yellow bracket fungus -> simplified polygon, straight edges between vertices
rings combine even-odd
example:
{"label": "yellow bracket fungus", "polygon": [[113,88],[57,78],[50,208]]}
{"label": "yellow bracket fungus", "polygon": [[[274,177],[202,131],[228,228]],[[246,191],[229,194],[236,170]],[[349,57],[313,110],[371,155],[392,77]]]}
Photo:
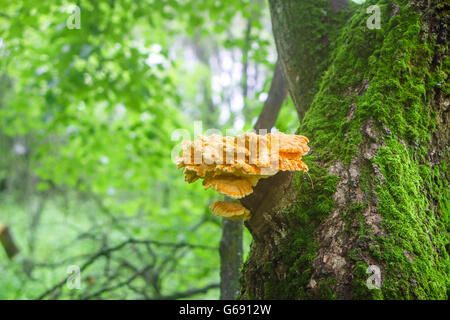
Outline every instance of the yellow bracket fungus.
{"label": "yellow bracket fungus", "polygon": [[238,220],[240,219],[245,220],[249,219],[251,215],[249,210],[242,206],[241,204],[233,202],[228,202],[218,201],[211,204],[210,208],[216,215],[229,218],[233,220]]}
{"label": "yellow bracket fungus", "polygon": [[[249,132],[235,137],[214,135],[210,136],[198,136],[196,141],[182,141],[182,154],[177,159],[177,166],[184,169],[185,179],[189,184],[201,178],[206,189],[210,187],[233,199],[240,199],[252,193],[253,189],[261,178],[266,178],[274,175],[280,171],[308,171],[307,165],[301,161],[302,157],[308,153],[310,149],[307,144],[309,139],[300,135],[289,135],[282,133],[271,133],[264,135]],[[236,219],[248,220],[252,214],[239,203],[230,202],[216,202],[209,207],[216,215]]]}

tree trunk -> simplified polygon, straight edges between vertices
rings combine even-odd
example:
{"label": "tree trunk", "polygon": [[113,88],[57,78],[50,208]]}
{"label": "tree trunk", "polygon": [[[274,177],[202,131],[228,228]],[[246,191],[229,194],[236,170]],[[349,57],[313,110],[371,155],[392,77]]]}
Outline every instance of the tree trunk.
{"label": "tree trunk", "polygon": [[220,275],[221,279],[220,286],[220,300],[235,300],[239,293],[239,289],[240,269],[242,265],[243,257],[242,258],[243,246],[243,226],[242,221],[235,221],[228,219],[223,219],[222,236],[219,250],[220,254]]}
{"label": "tree trunk", "polygon": [[[270,0],[274,36],[284,72],[301,120],[300,133],[310,138],[311,153],[304,158],[310,169],[309,174],[280,173],[271,178],[261,180],[253,194],[241,201],[252,213],[252,218],[245,223],[254,238],[249,258],[244,266],[240,298],[273,299],[447,299],[450,286],[448,176],[449,127],[447,122],[449,105],[447,28],[444,19],[449,16],[448,7],[438,0],[394,1],[389,0],[369,1],[362,6],[350,5],[347,9],[343,1]],[[375,11],[367,14],[366,9],[374,4],[380,8],[382,29],[369,29],[367,21]]]}

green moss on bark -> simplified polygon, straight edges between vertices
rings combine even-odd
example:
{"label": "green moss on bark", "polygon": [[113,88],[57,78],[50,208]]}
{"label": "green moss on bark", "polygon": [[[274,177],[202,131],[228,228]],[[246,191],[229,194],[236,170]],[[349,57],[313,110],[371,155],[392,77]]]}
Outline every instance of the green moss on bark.
{"label": "green moss on bark", "polygon": [[[449,279],[449,257],[445,247],[448,242],[448,195],[447,166],[445,157],[440,164],[431,165],[425,159],[430,147],[431,134],[436,126],[436,115],[432,107],[435,86],[444,86],[443,76],[448,68],[448,59],[437,66],[432,66],[434,55],[439,48],[433,41],[435,37],[424,38],[425,22],[406,1],[378,1],[383,17],[381,30],[369,30],[363,25],[367,16],[363,14],[356,14],[342,36],[341,45],[337,50],[335,60],[324,78],[322,86],[299,132],[310,136],[318,158],[336,156],[337,160],[349,161],[358,151],[358,147],[364,138],[360,130],[369,119],[373,119],[386,145],[379,150],[373,162],[381,169],[383,181],[378,181],[376,192],[379,198],[378,210],[383,219],[383,226],[388,234],[384,237],[378,237],[379,253],[373,257],[385,266],[383,286],[380,297],[386,298],[425,299],[435,298],[446,299]],[[364,282],[368,274],[357,272],[355,283]],[[363,289],[354,293],[355,297],[368,298],[367,292],[362,294]],[[348,121],[349,108],[353,103],[355,107],[354,113]],[[367,89],[360,86],[366,84]]]}
{"label": "green moss on bark", "polygon": [[[380,201],[378,209],[383,217],[383,224],[388,233],[387,237],[378,237],[386,274],[383,285],[383,297],[391,299],[403,298],[410,299],[447,299],[447,289],[450,272],[449,258],[445,246],[448,241],[448,232],[444,222],[447,218],[443,215],[448,215],[448,193],[447,188],[448,182],[437,168],[432,169],[428,164],[418,164],[413,159],[415,153],[394,139],[386,140],[386,146],[380,150],[375,160],[387,182],[378,186],[377,191]],[[426,189],[427,183],[432,185],[438,196],[437,200],[441,203],[433,212],[430,206],[430,200]],[[434,177],[438,183],[432,183]]]}
{"label": "green moss on bark", "polygon": [[[282,249],[274,259],[284,265],[290,266],[286,278],[279,280],[274,272],[274,267],[271,263],[267,263],[264,267],[265,276],[267,280],[265,284],[265,299],[308,299],[309,295],[306,288],[311,276],[312,267],[311,262],[316,257],[317,247],[314,232],[321,221],[331,213],[334,207],[334,202],[331,196],[334,194],[338,178],[327,174],[326,170],[314,164],[311,158],[307,161],[310,167],[309,175],[303,174],[297,174],[296,186],[299,191],[298,200],[291,209],[286,214],[293,231],[284,239],[280,245]],[[333,294],[327,289],[327,283],[318,283],[323,298],[332,298]]]}
{"label": "green moss on bark", "polygon": [[[450,285],[449,232],[448,150],[432,144],[432,135],[438,125],[438,117],[436,96],[438,91],[448,93],[448,80],[449,60],[435,58],[444,51],[430,24],[437,22],[418,13],[418,9],[409,1],[381,1],[368,1],[352,18],[343,31],[333,55],[332,63],[323,77],[319,90],[305,116],[299,132],[309,137],[313,148],[309,161],[312,183],[306,175],[299,175],[299,200],[287,215],[295,227],[283,242],[279,258],[292,267],[281,282],[274,274],[271,264],[267,266],[266,298],[310,298],[307,289],[312,271],[312,262],[317,254],[317,244],[314,234],[321,222],[331,213],[334,206],[332,198],[339,178],[327,174],[327,167],[338,160],[348,164],[359,153],[361,144],[374,143],[378,146],[375,156],[361,165],[361,189],[366,193],[373,188],[377,197],[377,211],[381,216],[383,233],[375,235],[362,219],[358,236],[370,238],[370,257],[382,270],[382,290],[368,290],[365,284],[368,275],[366,271],[368,265],[354,252],[348,256],[353,262],[353,287],[352,298],[373,299],[447,299]],[[376,4],[381,8],[382,22],[380,31],[366,28],[366,6]],[[360,215],[366,204],[358,203],[348,208],[348,216],[353,217]],[[435,11],[443,9],[431,2],[430,14],[438,18],[446,15]],[[439,161],[430,163],[430,154],[433,148],[440,150]],[[325,298],[335,297],[332,291],[321,289],[319,294]],[[319,288],[330,287],[334,280],[331,274]],[[374,132],[364,133],[363,127],[372,120]]]}
{"label": "green moss on bark", "polygon": [[[272,21],[277,47],[280,53],[280,57],[290,57],[282,60],[283,69],[290,86],[290,92],[301,120],[310,105],[318,89],[322,75],[329,66],[332,52],[336,46],[336,40],[340,33],[340,29],[350,14],[351,10],[343,8],[335,11],[330,3],[339,1],[321,0],[309,1],[287,0],[270,0],[272,14]],[[348,1],[352,8],[357,6]],[[289,28],[284,27],[289,24]],[[285,12],[280,14],[277,12]]]}

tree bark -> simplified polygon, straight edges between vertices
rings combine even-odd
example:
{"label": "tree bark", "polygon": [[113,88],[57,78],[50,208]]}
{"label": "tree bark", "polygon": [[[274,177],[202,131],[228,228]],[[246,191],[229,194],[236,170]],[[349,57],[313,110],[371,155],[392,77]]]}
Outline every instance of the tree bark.
{"label": "tree bark", "polygon": [[[448,108],[449,104],[447,27],[444,19],[450,14],[443,1],[371,1],[361,6],[352,5],[340,12],[342,1],[269,0],[277,48],[293,99],[301,119],[299,133],[310,137],[311,153],[304,158],[310,169],[309,174],[280,173],[271,178],[261,180],[253,194],[241,201],[252,213],[252,218],[245,223],[253,237],[251,252],[244,266],[240,298],[251,299],[447,299],[450,286],[448,178],[448,147],[449,143]],[[381,14],[381,29],[368,29],[366,7],[378,4]]]}
{"label": "tree bark", "polygon": [[300,121],[309,107],[318,88],[321,74],[325,71],[329,64],[329,58],[343,23],[348,14],[348,0],[328,0],[306,1],[287,0],[285,1],[269,1],[272,19],[273,31],[277,48],[283,71],[289,86],[289,91],[297,109]]}

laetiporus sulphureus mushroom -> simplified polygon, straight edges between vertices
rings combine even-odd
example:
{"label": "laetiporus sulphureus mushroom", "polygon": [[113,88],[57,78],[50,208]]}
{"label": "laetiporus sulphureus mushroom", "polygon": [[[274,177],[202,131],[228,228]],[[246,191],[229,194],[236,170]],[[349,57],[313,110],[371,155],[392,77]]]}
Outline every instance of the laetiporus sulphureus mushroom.
{"label": "laetiporus sulphureus mushroom", "polygon": [[[182,141],[182,154],[177,159],[177,166],[182,169],[188,184],[202,178],[205,188],[212,188],[233,199],[240,199],[252,193],[253,189],[261,178],[266,178],[274,175],[279,171],[308,171],[307,165],[301,161],[302,157],[309,152],[308,138],[300,135],[289,135],[282,133],[271,133],[264,135],[249,132],[235,137],[215,135],[209,136],[199,136],[193,141]],[[250,212],[239,203],[229,202],[215,202],[210,208],[217,215],[237,219],[250,219]]]}
{"label": "laetiporus sulphureus mushroom", "polygon": [[210,208],[216,215],[229,218],[233,220],[240,220],[238,219],[246,220],[250,218],[250,211],[241,205],[240,203],[232,202],[217,201],[212,204]]}

